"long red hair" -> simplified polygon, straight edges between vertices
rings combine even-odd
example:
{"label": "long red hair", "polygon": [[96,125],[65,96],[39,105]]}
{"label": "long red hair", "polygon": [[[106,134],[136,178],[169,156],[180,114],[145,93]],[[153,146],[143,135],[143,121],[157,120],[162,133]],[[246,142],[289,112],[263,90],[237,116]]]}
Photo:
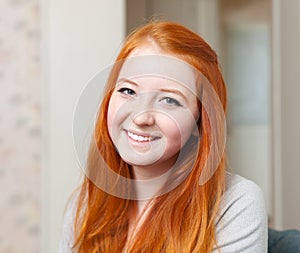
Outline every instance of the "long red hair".
{"label": "long red hair", "polygon": [[[129,225],[133,215],[137,215],[137,205],[136,201],[117,197],[107,193],[96,186],[87,174],[83,181],[77,203],[77,210],[74,225],[74,235],[75,239],[74,248],[79,252],[122,252],[126,248],[126,252],[209,252],[216,246],[215,223],[219,208],[220,201],[225,185],[225,154],[221,154],[221,160],[214,174],[205,184],[199,185],[199,179],[204,167],[207,166],[206,162],[211,145],[212,128],[206,109],[200,105],[199,109],[201,114],[198,124],[201,139],[196,147],[198,152],[189,174],[182,183],[172,190],[152,200],[150,210],[142,224],[133,238],[129,238]],[[116,61],[126,59],[133,50],[141,46],[150,38],[160,47],[162,51],[180,58],[193,66],[205,76],[215,91],[225,112],[227,100],[225,84],[219,66],[217,55],[207,43],[198,35],[183,26],[172,22],[156,21],[149,23],[133,32],[127,39]],[[106,166],[124,177],[131,178],[130,166],[123,161],[117,152],[108,133],[107,120],[107,111],[112,90],[115,84],[116,78],[112,75],[106,87],[106,93],[100,108],[95,129],[95,141],[91,144],[88,156],[87,169],[91,174],[95,171],[101,171],[102,166]],[[103,160],[98,157],[100,152]]]}

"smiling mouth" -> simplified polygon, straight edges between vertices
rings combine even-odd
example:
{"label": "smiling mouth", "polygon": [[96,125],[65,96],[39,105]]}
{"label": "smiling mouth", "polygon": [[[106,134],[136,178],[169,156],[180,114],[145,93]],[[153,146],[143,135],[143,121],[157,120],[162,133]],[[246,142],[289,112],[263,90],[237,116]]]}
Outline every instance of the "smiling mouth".
{"label": "smiling mouth", "polygon": [[138,134],[128,131],[126,131],[129,137],[135,141],[140,142],[148,142],[153,141],[160,138],[161,137],[153,136],[147,136]]}

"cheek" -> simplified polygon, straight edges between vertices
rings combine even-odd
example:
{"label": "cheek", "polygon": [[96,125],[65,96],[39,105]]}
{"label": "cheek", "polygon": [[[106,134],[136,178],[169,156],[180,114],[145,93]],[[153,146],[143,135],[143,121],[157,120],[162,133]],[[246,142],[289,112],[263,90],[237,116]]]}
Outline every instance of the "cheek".
{"label": "cheek", "polygon": [[107,124],[110,135],[111,135],[111,132],[114,125],[114,124],[118,123],[116,121],[116,117],[115,117],[119,107],[120,107],[117,102],[114,96],[112,96],[109,102],[107,116]]}
{"label": "cheek", "polygon": [[179,117],[173,117],[173,120],[168,119],[166,119],[160,122],[163,127],[164,131],[164,135],[167,137],[169,145],[174,145],[174,148],[182,147],[188,140],[192,134],[193,130],[196,125],[196,122],[193,116],[185,114],[186,115],[179,115]]}
{"label": "cheek", "polygon": [[108,129],[110,136],[114,139],[113,137],[118,137],[120,129],[121,129],[124,122],[128,119],[130,112],[130,108],[128,105],[124,104],[124,101],[123,101],[115,95],[113,94],[109,102],[108,108],[107,119],[107,123]]}
{"label": "cheek", "polygon": [[185,142],[189,139],[192,134],[194,128],[197,127],[197,124],[194,118],[193,118],[189,120],[188,119],[184,122],[181,123],[184,123],[180,125],[181,132],[183,141]]}
{"label": "cheek", "polygon": [[111,129],[114,116],[114,111],[112,111],[110,104],[108,108],[107,119],[107,126],[110,134],[110,129]]}
{"label": "cheek", "polygon": [[172,119],[168,117],[164,116],[161,116],[161,117],[158,124],[159,127],[162,131],[166,139],[168,146],[170,146],[175,149],[177,149],[181,147],[182,131],[180,128],[180,126],[177,121],[173,118]]}

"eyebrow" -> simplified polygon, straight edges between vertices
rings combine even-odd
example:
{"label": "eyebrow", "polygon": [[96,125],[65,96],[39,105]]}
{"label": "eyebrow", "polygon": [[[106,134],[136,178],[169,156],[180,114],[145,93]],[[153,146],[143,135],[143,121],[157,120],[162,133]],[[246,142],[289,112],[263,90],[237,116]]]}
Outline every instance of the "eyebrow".
{"label": "eyebrow", "polygon": [[125,78],[121,78],[116,82],[118,83],[123,82],[127,82],[133,85],[138,86],[139,86],[137,83],[129,79]]}

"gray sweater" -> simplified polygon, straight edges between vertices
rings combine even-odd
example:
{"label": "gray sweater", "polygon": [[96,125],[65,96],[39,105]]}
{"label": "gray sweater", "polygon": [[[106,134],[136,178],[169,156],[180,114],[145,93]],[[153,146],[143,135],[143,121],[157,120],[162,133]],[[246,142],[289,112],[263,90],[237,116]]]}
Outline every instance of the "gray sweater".
{"label": "gray sweater", "polygon": [[226,191],[224,194],[221,205],[219,216],[216,223],[217,243],[220,250],[214,249],[214,253],[220,252],[241,253],[263,253],[267,252],[267,216],[263,194],[259,187],[251,181],[237,175],[227,173],[226,178]]}
{"label": "gray sweater", "polygon": [[[240,176],[229,173],[226,174],[226,191],[223,196],[219,215],[216,221],[216,228],[217,244],[218,248],[213,249],[213,253],[221,252],[222,253],[267,253],[267,217],[263,195],[259,187],[251,181],[248,180]],[[60,242],[59,251],[61,253],[70,253],[73,240],[73,231],[72,227],[74,219],[72,213],[75,209],[74,202],[70,204],[65,216],[62,237]]]}

